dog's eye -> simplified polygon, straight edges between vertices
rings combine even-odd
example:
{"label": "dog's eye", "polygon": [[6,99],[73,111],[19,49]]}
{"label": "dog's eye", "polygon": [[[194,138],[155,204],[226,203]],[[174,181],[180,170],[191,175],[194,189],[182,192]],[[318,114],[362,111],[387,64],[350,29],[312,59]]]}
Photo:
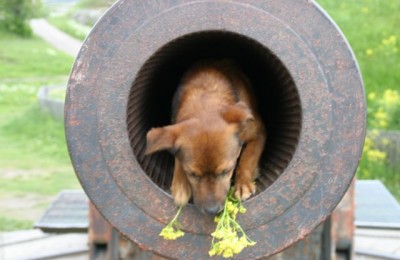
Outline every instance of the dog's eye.
{"label": "dog's eye", "polygon": [[230,171],[232,170],[229,169],[225,170],[219,173],[216,177],[218,178],[222,178],[226,176],[230,173]]}
{"label": "dog's eye", "polygon": [[200,176],[193,172],[190,172],[188,175],[193,178],[196,179],[200,179],[201,176]]}

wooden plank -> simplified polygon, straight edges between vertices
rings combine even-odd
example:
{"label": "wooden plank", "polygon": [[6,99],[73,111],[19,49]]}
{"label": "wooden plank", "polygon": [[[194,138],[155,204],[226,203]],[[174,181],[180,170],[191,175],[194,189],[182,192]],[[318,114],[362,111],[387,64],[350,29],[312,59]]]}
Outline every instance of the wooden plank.
{"label": "wooden plank", "polygon": [[384,228],[395,228],[400,229],[400,205],[393,196],[379,180],[358,180],[356,183],[356,219],[355,223],[357,227]]}
{"label": "wooden plank", "polygon": [[45,212],[43,216],[35,223],[35,228],[39,228],[45,232],[53,232],[57,233],[64,232],[86,232],[88,228],[88,199],[84,192],[80,190],[66,190],[61,192],[55,200],[49,207]]}
{"label": "wooden plank", "polygon": [[4,246],[0,248],[0,259],[45,259],[54,258],[57,256],[62,256],[85,253],[88,252],[87,239],[87,234],[72,233],[72,234],[55,235],[39,238],[33,240],[29,240],[22,242],[9,244]]}

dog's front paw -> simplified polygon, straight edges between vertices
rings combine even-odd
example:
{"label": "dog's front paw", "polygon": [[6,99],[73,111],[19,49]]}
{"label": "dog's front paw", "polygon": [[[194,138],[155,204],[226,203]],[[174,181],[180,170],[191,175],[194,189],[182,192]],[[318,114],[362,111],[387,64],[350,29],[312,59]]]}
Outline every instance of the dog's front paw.
{"label": "dog's front paw", "polygon": [[256,192],[256,187],[253,181],[239,181],[235,184],[234,189],[235,187],[234,193],[235,197],[240,200],[243,201],[247,200],[248,198]]}
{"label": "dog's front paw", "polygon": [[174,203],[178,206],[185,206],[188,202],[191,197],[191,189],[190,185],[186,184],[182,184],[176,185],[177,184],[173,185],[172,184],[171,189],[172,195],[174,199]]}

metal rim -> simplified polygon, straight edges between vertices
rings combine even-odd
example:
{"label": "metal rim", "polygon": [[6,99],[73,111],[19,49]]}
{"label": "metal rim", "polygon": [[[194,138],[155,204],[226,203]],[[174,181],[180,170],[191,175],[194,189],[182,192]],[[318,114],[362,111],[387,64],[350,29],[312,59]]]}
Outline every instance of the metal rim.
{"label": "metal rim", "polygon": [[[332,41],[337,45],[333,51],[315,45],[309,46],[315,37],[305,38],[308,34],[300,36],[307,23],[289,24],[284,15],[279,19],[259,7],[224,1],[204,1],[172,6],[162,11],[148,7],[154,14],[149,13],[145,23],[133,30],[124,31],[123,25],[110,32],[105,29],[116,23],[121,25],[134,24],[136,17],[128,16],[127,11],[139,7],[137,3],[122,1],[115,5],[96,26],[83,47],[74,67],[70,80],[66,108],[66,120],[69,149],[79,178],[89,196],[104,216],[120,231],[143,247],[172,258],[204,258],[209,248],[209,235],[211,219],[200,215],[191,207],[183,212],[182,221],[183,227],[190,232],[184,240],[172,243],[188,251],[171,249],[171,243],[158,238],[158,232],[174,211],[171,198],[147,177],[130,151],[129,137],[126,131],[127,105],[131,86],[139,70],[149,57],[165,44],[187,34],[207,30],[224,30],[244,35],[259,42],[280,58],[292,76],[298,90],[302,107],[302,130],[297,150],[289,165],[279,179],[269,188],[245,204],[249,212],[240,219],[252,238],[259,242],[250,252],[245,251],[238,257],[245,259],[271,255],[283,249],[306,235],[331,213],[350,183],[361,151],[365,128],[364,95],[356,64],[344,40],[339,35],[321,37],[320,42]],[[305,17],[317,17],[331,31],[338,30],[312,5],[302,5]],[[239,22],[236,17],[255,17],[251,21]],[[284,1],[276,5],[290,5],[293,1]],[[185,24],[184,28],[177,28],[176,24]],[[352,92],[345,89],[352,83]],[[314,25],[310,30],[317,31],[318,27]],[[190,247],[194,243],[199,244],[198,248]],[[329,57],[330,52],[335,52],[335,57]],[[222,18],[219,10],[225,10]],[[124,18],[116,22],[116,17]],[[101,38],[109,40],[106,44]],[[159,28],[167,28],[160,32]],[[336,125],[344,125],[339,129]]]}

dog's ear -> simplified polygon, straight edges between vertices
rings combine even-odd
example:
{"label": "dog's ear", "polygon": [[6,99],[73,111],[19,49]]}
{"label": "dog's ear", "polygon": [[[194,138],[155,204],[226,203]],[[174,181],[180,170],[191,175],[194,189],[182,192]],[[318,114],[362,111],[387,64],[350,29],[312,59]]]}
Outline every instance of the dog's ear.
{"label": "dog's ear", "polygon": [[221,116],[225,119],[226,122],[231,123],[238,124],[241,126],[243,126],[250,121],[254,121],[255,120],[250,109],[244,102],[241,101],[237,103],[236,104],[225,107],[221,112]]}
{"label": "dog's ear", "polygon": [[176,143],[180,128],[179,125],[172,125],[164,127],[158,128],[153,128],[148,132],[146,137],[147,141],[145,155],[151,154],[158,151],[164,150],[168,150],[173,153],[177,150]]}
{"label": "dog's ear", "polygon": [[230,124],[235,124],[237,128],[237,133],[241,141],[245,142],[249,140],[252,135],[252,131],[255,127],[251,127],[251,122],[256,121],[249,107],[245,103],[240,101],[234,105],[229,106],[223,109],[221,112],[222,117]]}

